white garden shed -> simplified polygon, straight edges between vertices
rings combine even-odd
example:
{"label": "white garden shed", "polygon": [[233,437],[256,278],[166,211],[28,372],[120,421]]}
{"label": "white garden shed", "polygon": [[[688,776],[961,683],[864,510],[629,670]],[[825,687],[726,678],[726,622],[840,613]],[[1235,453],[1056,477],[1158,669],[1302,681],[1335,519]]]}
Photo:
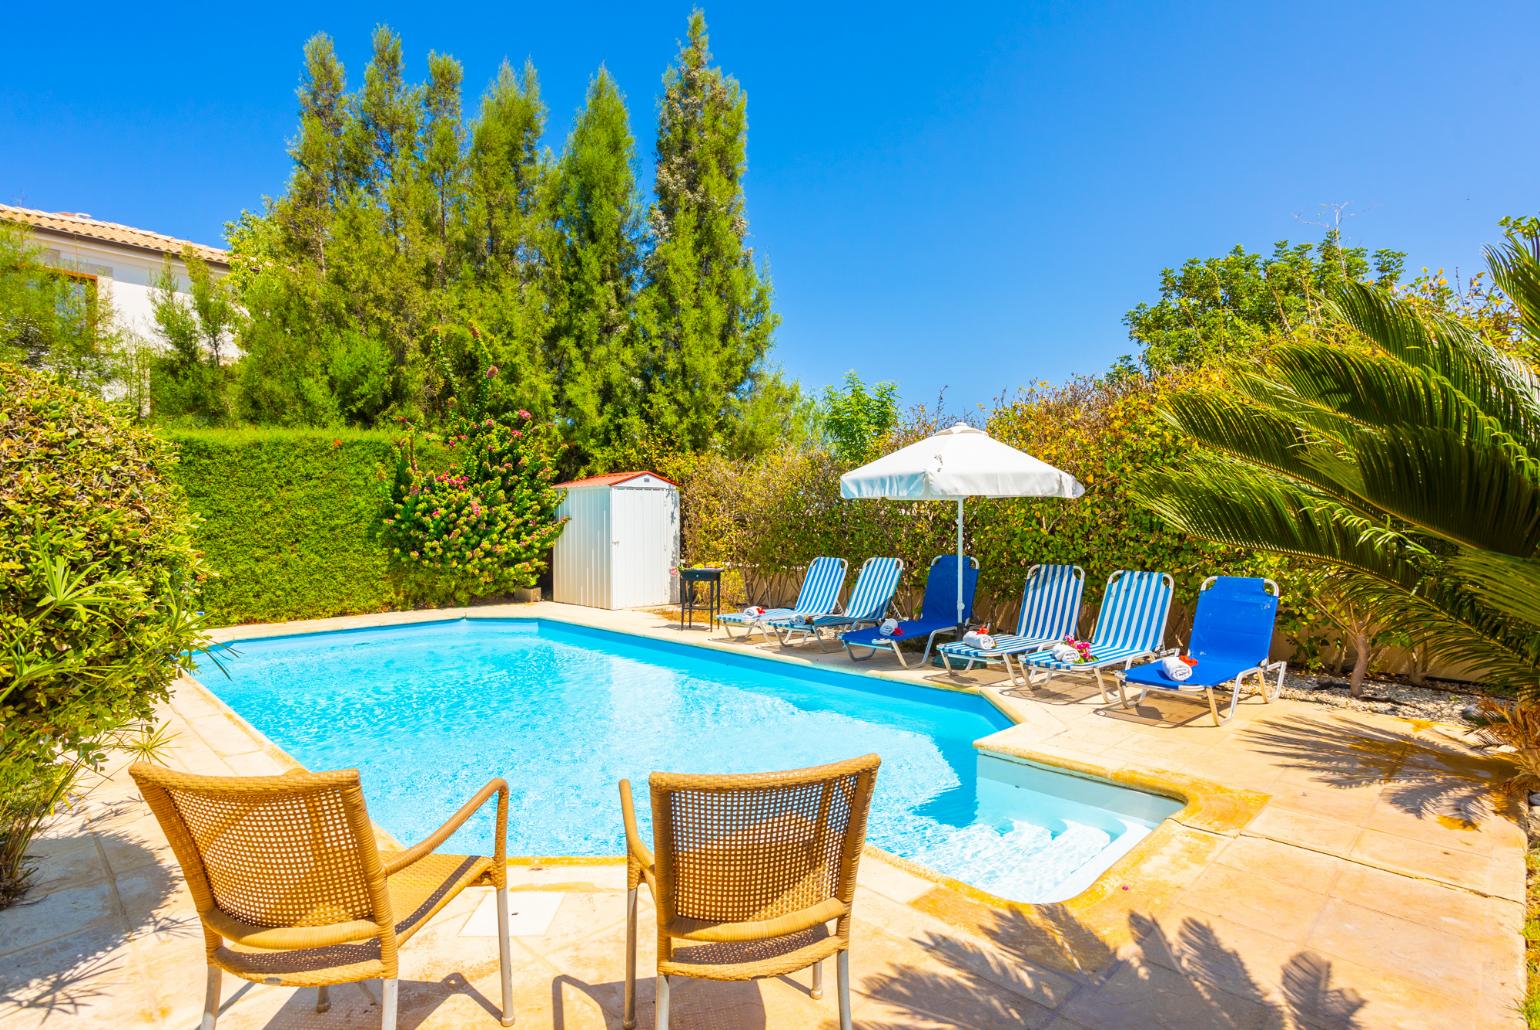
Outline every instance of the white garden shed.
{"label": "white garden shed", "polygon": [[553,600],[606,609],[619,609],[663,605],[677,601],[677,568],[680,548],[680,511],[677,485],[652,471],[611,473],[558,484],[566,492],[558,514],[569,519],[553,551]]}

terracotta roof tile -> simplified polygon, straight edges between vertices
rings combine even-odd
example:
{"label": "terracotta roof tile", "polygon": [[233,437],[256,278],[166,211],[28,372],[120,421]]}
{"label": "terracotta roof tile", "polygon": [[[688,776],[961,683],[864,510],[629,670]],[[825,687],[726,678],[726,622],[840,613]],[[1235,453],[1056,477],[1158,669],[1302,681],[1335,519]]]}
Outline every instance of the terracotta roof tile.
{"label": "terracotta roof tile", "polygon": [[184,248],[189,247],[205,261],[227,267],[229,260],[226,250],[194,243],[158,233],[95,219],[83,214],[63,212],[47,212],[0,204],[0,220],[25,224],[33,228],[84,239],[127,246],[180,258]]}
{"label": "terracotta roof tile", "polygon": [[605,485],[617,485],[644,476],[650,475],[661,481],[677,487],[677,484],[655,472],[641,470],[597,475],[556,484],[558,488]]}

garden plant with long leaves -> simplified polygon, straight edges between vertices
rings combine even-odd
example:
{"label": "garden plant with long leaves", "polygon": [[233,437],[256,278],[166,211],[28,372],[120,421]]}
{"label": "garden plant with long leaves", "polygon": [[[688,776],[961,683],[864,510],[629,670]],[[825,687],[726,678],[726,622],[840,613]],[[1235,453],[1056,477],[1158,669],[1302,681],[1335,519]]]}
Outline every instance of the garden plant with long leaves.
{"label": "garden plant with long leaves", "polygon": [[[1224,387],[1177,393],[1164,412],[1196,445],[1192,460],[1151,473],[1141,483],[1142,502],[1182,531],[1240,547],[1282,553],[1334,571],[1338,588],[1374,613],[1381,626],[1413,633],[1427,652],[1485,678],[1491,686],[1531,700],[1540,694],[1540,389],[1533,368],[1456,319],[1426,310],[1379,286],[1348,282],[1334,294],[1338,327],[1279,345],[1261,363],[1228,376]],[[1540,236],[1511,230],[1506,241],[1487,250],[1492,277],[1514,304],[1524,353],[1540,342]]]}

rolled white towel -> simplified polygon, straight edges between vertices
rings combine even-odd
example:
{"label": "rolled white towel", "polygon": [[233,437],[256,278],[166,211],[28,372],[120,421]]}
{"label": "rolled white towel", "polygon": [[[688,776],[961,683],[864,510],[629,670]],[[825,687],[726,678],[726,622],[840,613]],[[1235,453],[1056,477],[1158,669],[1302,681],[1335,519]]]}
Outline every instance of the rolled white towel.
{"label": "rolled white towel", "polygon": [[1052,647],[1050,652],[1055,659],[1061,662],[1068,663],[1077,663],[1079,660],[1079,653],[1075,648],[1068,644],[1060,642],[1056,644]]}
{"label": "rolled white towel", "polygon": [[893,636],[898,627],[898,623],[896,619],[889,618],[882,621],[879,627],[879,631],[882,636]]}
{"label": "rolled white towel", "polygon": [[992,650],[996,648],[997,643],[994,637],[987,633],[979,633],[973,645],[981,650]]}
{"label": "rolled white towel", "polygon": [[1178,656],[1170,655],[1162,659],[1161,667],[1166,676],[1174,681],[1181,682],[1189,679],[1192,675],[1192,668]]}
{"label": "rolled white towel", "polygon": [[962,642],[967,645],[973,647],[983,647],[979,642],[984,636],[980,631],[970,629],[963,634]]}
{"label": "rolled white towel", "polygon": [[752,605],[744,609],[744,614],[753,618],[757,618],[766,614],[767,609],[762,606]]}

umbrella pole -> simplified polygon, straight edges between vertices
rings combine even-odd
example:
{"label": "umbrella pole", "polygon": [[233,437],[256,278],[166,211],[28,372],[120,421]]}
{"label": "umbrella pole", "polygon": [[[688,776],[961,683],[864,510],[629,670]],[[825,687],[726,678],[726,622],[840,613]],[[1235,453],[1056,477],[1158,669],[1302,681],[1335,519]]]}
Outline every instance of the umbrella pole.
{"label": "umbrella pole", "polygon": [[958,497],[957,502],[956,529],[957,535],[956,592],[956,605],[957,633],[960,640],[963,631],[963,594],[964,572],[963,568],[964,554],[964,516],[963,499]]}

